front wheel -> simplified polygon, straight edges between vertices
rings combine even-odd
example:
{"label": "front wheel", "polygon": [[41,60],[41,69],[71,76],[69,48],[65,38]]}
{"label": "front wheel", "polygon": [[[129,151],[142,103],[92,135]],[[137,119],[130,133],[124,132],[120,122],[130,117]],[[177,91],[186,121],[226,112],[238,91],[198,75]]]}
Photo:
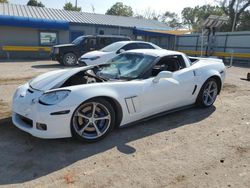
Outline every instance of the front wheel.
{"label": "front wheel", "polygon": [[115,123],[115,113],[113,108],[110,103],[103,99],[95,99],[86,102],[82,104],[77,108],[73,114],[71,124],[71,129],[73,136],[74,136],[79,139],[86,142],[94,142],[100,140],[106,136],[107,134],[111,132],[114,127]]}
{"label": "front wheel", "polygon": [[77,63],[77,58],[75,54],[73,53],[68,53],[64,55],[63,58],[63,64],[66,66],[75,66]]}
{"label": "front wheel", "polygon": [[204,107],[210,107],[215,101],[217,97],[218,93],[218,85],[217,81],[213,78],[210,78],[204,83],[200,91],[196,102],[199,106]]}

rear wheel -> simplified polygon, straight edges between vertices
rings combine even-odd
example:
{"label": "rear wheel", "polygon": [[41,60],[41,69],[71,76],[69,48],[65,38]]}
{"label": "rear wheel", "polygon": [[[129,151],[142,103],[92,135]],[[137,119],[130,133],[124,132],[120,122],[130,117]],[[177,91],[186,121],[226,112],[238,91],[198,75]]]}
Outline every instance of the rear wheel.
{"label": "rear wheel", "polygon": [[217,81],[213,78],[210,78],[204,83],[200,91],[196,102],[199,106],[204,107],[210,107],[215,101],[217,97],[218,93],[218,85]]}
{"label": "rear wheel", "polygon": [[77,58],[75,54],[73,53],[68,53],[64,55],[63,58],[63,64],[66,66],[75,66],[77,63]]}
{"label": "rear wheel", "polygon": [[93,99],[82,104],[76,109],[72,117],[71,128],[73,136],[74,136],[79,139],[86,142],[94,142],[100,140],[106,136],[107,134],[111,132],[114,127],[115,123],[115,113],[113,108],[110,103],[103,99]]}

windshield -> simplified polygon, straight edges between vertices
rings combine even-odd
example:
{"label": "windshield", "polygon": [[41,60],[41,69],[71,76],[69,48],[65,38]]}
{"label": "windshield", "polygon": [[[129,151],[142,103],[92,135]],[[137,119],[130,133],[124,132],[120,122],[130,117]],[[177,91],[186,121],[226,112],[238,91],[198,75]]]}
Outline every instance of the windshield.
{"label": "windshield", "polygon": [[77,38],[71,43],[77,45],[81,43],[83,41],[84,37],[82,36],[81,36]]}
{"label": "windshield", "polygon": [[111,44],[101,49],[100,51],[105,52],[113,52],[118,50],[125,45],[124,44],[124,43],[117,42],[112,44]]}
{"label": "windshield", "polygon": [[127,79],[129,80],[138,78],[154,61],[157,57],[142,54],[128,53],[124,54],[119,55],[107,62],[108,64],[102,65],[96,73],[96,75],[103,78],[112,79]]}

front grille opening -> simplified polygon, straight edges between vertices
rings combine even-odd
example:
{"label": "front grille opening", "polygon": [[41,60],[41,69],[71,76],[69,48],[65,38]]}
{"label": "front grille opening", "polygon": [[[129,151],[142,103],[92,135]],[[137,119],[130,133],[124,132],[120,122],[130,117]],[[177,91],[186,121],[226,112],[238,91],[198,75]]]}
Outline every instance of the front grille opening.
{"label": "front grille opening", "polygon": [[18,114],[18,115],[23,122],[28,126],[31,128],[33,127],[33,121],[32,120]]}

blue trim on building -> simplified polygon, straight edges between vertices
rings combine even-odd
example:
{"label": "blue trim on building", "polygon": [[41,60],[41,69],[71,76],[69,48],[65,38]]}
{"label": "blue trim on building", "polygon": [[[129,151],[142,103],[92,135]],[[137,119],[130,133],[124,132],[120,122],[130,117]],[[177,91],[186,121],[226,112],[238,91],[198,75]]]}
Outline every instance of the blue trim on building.
{"label": "blue trim on building", "polygon": [[167,31],[172,30],[174,29],[170,27],[166,28],[158,27],[133,27],[140,30],[160,30]]}
{"label": "blue trim on building", "polygon": [[44,29],[51,29],[68,30],[69,28],[69,22],[65,21],[61,21],[45,19],[41,19],[22,17],[14,16],[10,16],[0,15],[0,26],[4,26],[23,27],[33,28]]}

